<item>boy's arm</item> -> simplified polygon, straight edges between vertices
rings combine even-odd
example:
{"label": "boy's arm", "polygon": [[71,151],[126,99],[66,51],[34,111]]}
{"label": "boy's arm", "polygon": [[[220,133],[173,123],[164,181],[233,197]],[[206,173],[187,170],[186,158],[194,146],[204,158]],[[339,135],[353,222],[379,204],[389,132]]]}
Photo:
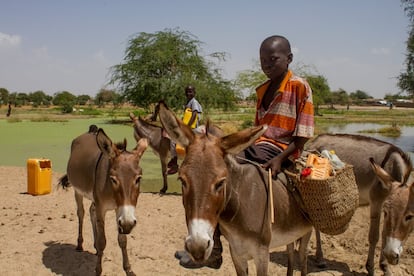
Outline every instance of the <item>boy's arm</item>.
{"label": "boy's arm", "polygon": [[195,121],[197,117],[198,113],[195,109],[194,111],[193,109],[191,117],[188,123],[189,126],[193,125],[193,124]]}
{"label": "boy's arm", "polygon": [[282,164],[283,162],[287,160],[290,155],[292,155],[298,148],[301,152],[303,149],[305,144],[309,139],[310,138],[296,136],[286,149],[278,155],[263,165],[264,168],[267,169],[271,168],[273,176],[281,172]]}

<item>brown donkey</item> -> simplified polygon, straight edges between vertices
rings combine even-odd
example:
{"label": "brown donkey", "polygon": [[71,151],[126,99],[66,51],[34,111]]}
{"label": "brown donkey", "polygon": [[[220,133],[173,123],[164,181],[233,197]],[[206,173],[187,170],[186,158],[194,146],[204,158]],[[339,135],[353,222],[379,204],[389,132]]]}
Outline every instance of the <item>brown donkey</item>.
{"label": "brown donkey", "polygon": [[382,249],[380,257],[380,265],[386,276],[392,274],[388,268],[388,263],[394,265],[398,264],[403,250],[403,246],[409,235],[414,229],[414,186],[412,182],[407,185],[403,185],[392,177],[389,173],[374,162],[374,159],[370,158],[373,170],[385,187],[388,187],[389,194],[383,205],[384,218],[382,236]]}
{"label": "brown donkey", "polygon": [[[379,181],[374,172],[369,161],[369,157],[373,157],[376,163],[381,165],[385,171],[402,184],[406,184],[413,168],[409,156],[396,146],[374,138],[365,136],[348,134],[322,134],[306,144],[306,149],[321,151],[324,149],[330,150],[334,150],[340,159],[345,162],[353,165],[355,177],[359,192],[359,199],[360,205],[370,205],[369,244],[369,250],[366,263],[366,268],[369,275],[374,275],[375,266],[374,265],[375,249],[379,239],[381,214],[384,202],[390,193],[390,189],[384,183]],[[316,254],[318,262],[323,264],[323,254],[321,246],[320,233],[316,230],[317,244],[317,250]],[[381,261],[381,268],[387,272],[387,264]]]}
{"label": "brown donkey", "polygon": [[136,224],[135,211],[140,189],[140,180],[142,176],[142,171],[139,162],[147,146],[147,139],[141,139],[134,150],[130,152],[126,150],[126,140],[122,143],[115,145],[101,128],[96,132],[89,132],[81,135],[72,141],[71,152],[67,167],[67,174],[61,178],[60,184],[65,187],[72,185],[74,189],[79,223],[77,250],[83,250],[83,233],[82,235],[84,213],[83,196],[92,201],[90,208],[90,215],[93,227],[94,241],[94,246],[97,251],[96,275],[100,275],[102,271],[102,256],[106,245],[105,230],[105,213],[109,210],[115,210],[118,227],[118,242],[122,251],[123,261],[123,267],[127,275],[133,275],[126,250],[127,240],[126,235],[130,233]]}
{"label": "brown donkey", "polygon": [[130,117],[133,122],[134,130],[134,136],[137,141],[142,138],[146,138],[149,142],[149,146],[153,149],[154,153],[159,157],[160,161],[163,180],[163,187],[160,189],[160,193],[163,194],[167,191],[168,187],[167,168],[167,164],[170,154],[170,139],[163,134],[163,128],[152,124],[144,120],[140,117],[136,117],[133,113],[130,113]]}
{"label": "brown donkey", "polygon": [[[293,197],[279,180],[273,181],[273,194],[269,195],[269,186],[267,174],[261,167],[250,164],[239,164],[233,156],[255,141],[266,129],[266,126],[255,127],[222,137],[218,137],[210,134],[196,134],[170,111],[161,104],[160,111],[160,118],[164,127],[171,137],[186,148],[186,155],[179,170],[179,178],[182,183],[182,196],[188,231],[188,235],[185,240],[185,249],[197,263],[207,260],[211,253],[214,245],[213,234],[218,224],[222,233],[229,243],[231,255],[237,275],[248,275],[248,260],[254,259],[257,275],[268,275],[269,249],[284,245],[292,245],[297,239],[301,239],[300,247],[301,275],[307,275],[307,246],[312,230],[312,226],[306,218]],[[288,246],[289,254],[287,275],[293,275],[293,246]],[[275,223],[271,223],[269,204],[271,195],[274,199],[274,205]]]}
{"label": "brown donkey", "polygon": [[[160,194],[165,194],[168,188],[167,167],[167,163],[170,156],[170,146],[171,142],[169,138],[162,132],[164,132],[163,128],[148,122],[140,117],[136,117],[133,113],[130,113],[130,117],[133,122],[134,132],[134,136],[137,141],[142,138],[146,138],[149,142],[149,145],[152,149],[155,154],[159,157],[160,161],[163,180],[163,186],[160,190]],[[159,108],[161,103],[165,106],[164,102],[160,101],[155,107],[154,111],[150,118],[151,121],[156,121],[159,112]],[[217,136],[222,136],[223,134],[222,130],[216,126],[211,126],[209,131]],[[197,129],[200,131],[205,131],[204,126],[201,126]]]}

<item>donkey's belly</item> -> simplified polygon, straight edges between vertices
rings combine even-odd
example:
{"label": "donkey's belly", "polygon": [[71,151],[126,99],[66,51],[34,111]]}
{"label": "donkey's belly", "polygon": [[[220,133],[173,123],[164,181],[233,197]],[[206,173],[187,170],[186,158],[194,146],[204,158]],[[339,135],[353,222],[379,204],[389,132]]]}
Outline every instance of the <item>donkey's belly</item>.
{"label": "donkey's belly", "polygon": [[269,248],[273,249],[277,247],[284,246],[293,242],[297,240],[303,236],[307,233],[312,230],[312,226],[307,227],[292,229],[288,232],[284,231],[280,231],[280,229],[273,229],[271,242]]}
{"label": "donkey's belly", "polygon": [[93,197],[92,190],[83,190],[79,188],[74,187],[77,193],[90,200],[93,201]]}

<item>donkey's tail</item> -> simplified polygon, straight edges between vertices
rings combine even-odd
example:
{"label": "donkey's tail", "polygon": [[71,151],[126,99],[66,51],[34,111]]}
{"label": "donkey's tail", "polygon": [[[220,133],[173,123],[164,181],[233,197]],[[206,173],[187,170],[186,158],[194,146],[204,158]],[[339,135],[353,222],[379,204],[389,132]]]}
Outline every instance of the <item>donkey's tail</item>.
{"label": "donkey's tail", "polygon": [[60,178],[58,184],[59,185],[63,187],[65,189],[69,188],[71,185],[68,179],[68,177],[66,173],[65,175]]}

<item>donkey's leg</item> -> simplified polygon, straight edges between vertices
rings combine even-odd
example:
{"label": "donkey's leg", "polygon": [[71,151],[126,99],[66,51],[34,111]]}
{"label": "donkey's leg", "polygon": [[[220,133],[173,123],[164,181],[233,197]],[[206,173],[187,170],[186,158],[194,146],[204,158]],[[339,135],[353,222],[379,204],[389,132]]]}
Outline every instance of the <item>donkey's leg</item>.
{"label": "donkey's leg", "polygon": [[316,263],[319,268],[326,268],[327,265],[323,255],[322,243],[321,239],[321,235],[320,231],[315,229],[316,245],[316,254],[315,252],[316,258]]}
{"label": "donkey's leg", "polygon": [[[230,243],[230,252],[235,269],[238,276],[248,276],[248,263],[247,259],[240,254],[233,248],[232,247]],[[256,266],[257,268],[257,263]],[[259,275],[261,274],[256,274]]]}
{"label": "donkey's leg", "polygon": [[[269,246],[267,245],[260,245],[257,249],[256,253],[254,255],[254,260],[256,268],[256,275],[260,276],[261,275],[266,276],[264,275],[268,275],[269,252]],[[246,265],[248,266],[247,259],[246,261]]]}
{"label": "donkey's leg", "polygon": [[97,247],[97,232],[96,215],[96,208],[94,203],[92,202],[89,209],[90,214],[90,218],[92,226],[94,242],[94,247],[96,251],[96,255],[98,250]]}
{"label": "donkey's leg", "polygon": [[369,246],[368,257],[366,263],[366,268],[368,272],[368,275],[373,276],[375,273],[375,266],[374,262],[375,256],[375,251],[379,238],[379,231],[381,215],[382,205],[382,201],[381,203],[375,202],[376,203],[371,203],[370,210],[370,215],[369,238]]}
{"label": "donkey's leg", "polygon": [[103,252],[106,246],[105,227],[105,213],[99,205],[95,205],[96,228],[96,237],[95,244],[97,251],[97,257],[98,257],[96,265],[96,270],[95,268],[96,275],[101,275],[102,271],[102,262]]}
{"label": "donkey's leg", "polygon": [[127,235],[118,233],[118,243],[120,247],[122,252],[123,262],[123,268],[126,273],[126,275],[130,276],[134,276],[135,275],[131,268],[129,261],[128,255],[126,247],[127,247]]}
{"label": "donkey's leg", "polygon": [[301,276],[303,276],[307,275],[307,261],[308,249],[308,245],[312,232],[313,231],[311,231],[306,234],[300,239],[299,255],[301,271]]}
{"label": "donkey's leg", "polygon": [[287,245],[288,264],[287,271],[287,276],[291,276],[293,275],[295,259],[295,252],[294,243],[291,243]]}
{"label": "donkey's leg", "polygon": [[169,154],[169,150],[170,144],[168,139],[168,144],[166,141],[162,140],[161,141],[159,156],[161,164],[161,167],[163,179],[163,187],[160,191],[161,194],[163,194],[167,191],[168,187],[167,167],[167,165]]}
{"label": "donkey's leg", "polygon": [[77,245],[76,250],[81,251],[83,251],[83,227],[84,213],[83,196],[75,191],[75,199],[77,206],[78,226],[78,234]]}

